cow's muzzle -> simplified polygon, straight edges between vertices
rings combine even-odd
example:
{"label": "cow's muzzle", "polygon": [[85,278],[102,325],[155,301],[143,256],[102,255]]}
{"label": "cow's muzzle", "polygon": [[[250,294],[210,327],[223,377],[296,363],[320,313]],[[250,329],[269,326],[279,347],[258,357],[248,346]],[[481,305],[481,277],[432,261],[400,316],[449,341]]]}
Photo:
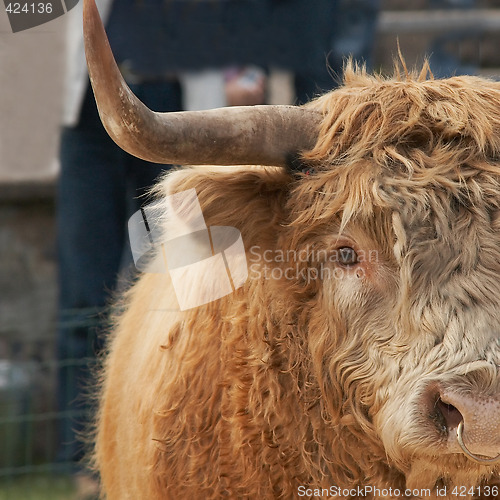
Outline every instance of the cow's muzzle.
{"label": "cow's muzzle", "polygon": [[435,422],[438,422],[441,431],[447,433],[447,446],[450,452],[455,453],[459,452],[464,454],[471,460],[479,464],[488,465],[500,463],[500,399],[494,396],[475,393],[461,389],[445,388],[437,387],[432,398],[434,402],[432,415]]}

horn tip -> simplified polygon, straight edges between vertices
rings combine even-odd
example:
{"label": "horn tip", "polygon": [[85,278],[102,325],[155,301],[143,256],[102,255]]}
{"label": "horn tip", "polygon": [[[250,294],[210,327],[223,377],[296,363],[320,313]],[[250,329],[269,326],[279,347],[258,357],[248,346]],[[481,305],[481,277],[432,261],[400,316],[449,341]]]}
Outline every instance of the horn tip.
{"label": "horn tip", "polygon": [[88,23],[96,20],[96,18],[100,18],[96,4],[94,0],[83,0],[83,19],[84,25],[88,24]]}
{"label": "horn tip", "polygon": [[102,47],[104,41],[107,41],[104,28],[95,0],[83,0],[83,28],[85,52],[87,59],[100,47]]}

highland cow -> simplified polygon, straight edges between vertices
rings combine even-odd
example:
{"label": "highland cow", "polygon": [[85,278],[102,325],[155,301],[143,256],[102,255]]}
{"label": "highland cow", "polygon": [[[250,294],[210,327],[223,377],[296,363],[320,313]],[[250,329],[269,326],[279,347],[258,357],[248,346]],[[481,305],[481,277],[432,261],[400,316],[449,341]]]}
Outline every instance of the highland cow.
{"label": "highland cow", "polygon": [[168,274],[144,273],[123,299],[124,309],[116,321],[103,368],[94,457],[107,499],[252,498],[499,498],[500,449],[500,83],[469,76],[434,80],[426,65],[419,74],[409,74],[404,67],[390,79],[368,75],[364,70],[347,65],[343,86],[302,107],[250,107],[195,113],[156,114],[141,105],[120,78],[92,0],[85,1],[85,38],[90,73],[103,124],[118,144],[133,154],[159,163],[245,165],[228,169],[200,167],[179,170],[167,176],[156,189],[157,199],[194,188],[208,226],[233,226],[240,231],[251,270],[244,285],[227,296],[185,311],[174,311],[177,302]]}

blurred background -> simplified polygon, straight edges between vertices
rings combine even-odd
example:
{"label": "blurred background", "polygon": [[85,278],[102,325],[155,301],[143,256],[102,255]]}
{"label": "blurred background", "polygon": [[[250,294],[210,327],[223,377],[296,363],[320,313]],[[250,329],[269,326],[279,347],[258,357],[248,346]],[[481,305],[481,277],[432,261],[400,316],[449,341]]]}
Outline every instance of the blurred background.
{"label": "blurred background", "polygon": [[[0,14],[0,500],[91,498],[77,491],[71,476],[56,457],[60,444],[57,429],[65,415],[56,402],[57,371],[63,362],[71,364],[72,360],[58,359],[55,353],[56,332],[59,327],[56,233],[57,188],[60,168],[59,149],[67,53],[67,28],[71,18],[79,15],[76,9],[46,24],[13,34],[5,10],[1,6]],[[399,45],[408,67],[419,67],[426,56],[430,58],[433,74],[439,78],[456,74],[476,74],[496,78],[500,75],[500,0],[383,0],[379,3],[356,0],[340,0],[332,2],[331,34],[326,27],[324,35],[328,40],[313,55],[326,63],[326,53],[334,72],[301,94],[294,78],[310,53],[299,54],[301,48],[293,46],[294,63],[287,62],[286,44],[258,48],[257,54],[273,53],[273,66],[264,70],[266,78],[265,101],[271,103],[296,103],[338,83],[340,61],[351,54],[363,54],[375,72],[390,75]],[[275,25],[280,40],[286,39],[288,27]],[[316,19],[300,14],[301,22],[314,24]],[[310,1],[295,2],[298,9],[307,9]],[[197,26],[194,22],[186,31],[196,33]],[[291,37],[301,29],[298,25],[291,28]],[[266,65],[262,60],[241,62]],[[255,8],[260,0],[247,1]],[[288,0],[268,0],[283,4]],[[90,316],[86,321],[90,327],[93,320]],[[191,52],[196,56],[196,42]],[[197,23],[204,22],[193,14]]]}

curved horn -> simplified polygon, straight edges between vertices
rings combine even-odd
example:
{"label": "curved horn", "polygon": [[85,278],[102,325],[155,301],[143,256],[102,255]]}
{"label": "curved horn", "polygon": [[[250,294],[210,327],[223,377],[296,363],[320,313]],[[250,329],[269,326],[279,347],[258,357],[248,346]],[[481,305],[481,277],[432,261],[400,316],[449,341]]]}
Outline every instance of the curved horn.
{"label": "curved horn", "polygon": [[166,113],[153,112],[135,96],[124,81],[116,64],[94,0],[85,0],[83,16],[85,49],[91,82],[102,122],[111,138],[123,149],[133,155],[148,161],[159,163],[228,165],[256,165],[285,166],[288,158],[298,152],[310,149],[314,146],[321,117],[319,113],[304,108],[291,106],[244,106],[201,111]]}

